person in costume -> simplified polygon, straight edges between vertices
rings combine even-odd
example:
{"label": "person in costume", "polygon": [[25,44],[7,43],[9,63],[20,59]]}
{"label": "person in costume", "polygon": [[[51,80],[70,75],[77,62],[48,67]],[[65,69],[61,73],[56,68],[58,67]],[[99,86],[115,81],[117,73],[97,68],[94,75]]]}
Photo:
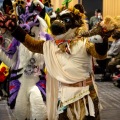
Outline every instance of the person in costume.
{"label": "person in costume", "polygon": [[[32,7],[30,8],[34,9],[35,9],[35,10],[40,16],[41,17],[45,20],[48,26],[47,33],[51,34],[50,27],[51,23],[50,25],[50,19],[49,15],[48,15],[51,10],[52,13],[52,9],[47,6],[46,7],[46,3],[44,6],[44,2],[40,0],[29,0],[31,1],[27,0],[27,4],[28,6],[31,5]],[[28,3],[28,1],[29,1],[29,2]]]}
{"label": "person in costume", "polygon": [[115,30],[112,36],[112,37],[114,40],[111,45],[110,49],[108,50],[107,55],[111,57],[111,58],[108,63],[107,66],[106,70],[112,74],[118,71],[116,67],[116,66],[120,64],[120,29],[116,29],[118,30]]}
{"label": "person in costume", "polygon": [[102,13],[100,9],[96,9],[94,13],[94,16],[91,17],[89,22],[90,28],[90,30],[93,26],[94,28],[94,24],[95,25],[101,21],[102,21],[103,17],[102,19]]}
{"label": "person in costume", "polygon": [[[108,35],[109,29],[103,30],[107,24],[103,20],[100,24],[103,34],[104,32],[104,37],[100,36],[94,42],[90,42],[90,38],[88,37],[85,38],[83,37],[78,38],[76,32],[84,23],[81,19],[77,19],[81,16],[80,11],[76,13],[74,8],[73,10],[68,8],[68,9],[63,10],[56,14],[54,19],[51,23],[51,29],[54,39],[55,40],[50,41],[46,41],[46,42],[42,40],[36,41],[20,27],[16,25],[14,21],[10,18],[6,16],[0,16],[0,26],[5,27],[13,33],[11,34],[31,51],[39,53],[44,55],[45,62],[47,70],[47,106],[48,120],[54,120],[58,119],[61,120],[65,119],[74,120],[89,120],[91,119],[100,120],[99,109],[99,102],[96,85],[94,81],[94,77],[92,69],[91,60],[91,56],[100,59],[105,59],[107,54],[108,46],[108,39],[112,33]],[[112,30],[116,29],[116,25],[112,24]]]}
{"label": "person in costume", "polygon": [[[10,48],[4,53],[3,49],[0,50],[0,54],[2,61],[4,61],[7,65],[11,67],[11,71],[10,84],[9,88],[10,92],[9,101],[8,101],[10,108],[14,110],[14,114],[17,120],[23,120],[27,119],[36,120],[34,119],[41,120],[46,120],[47,117],[46,112],[46,107],[45,103],[46,99],[46,87],[45,74],[43,69],[44,67],[44,60],[43,55],[31,52],[27,49],[14,38],[13,37],[12,42]],[[46,22],[31,8],[27,6],[24,12],[23,12],[19,9],[17,9],[21,11],[18,11],[19,15],[19,20],[18,22],[21,27],[28,33],[34,36],[34,38],[47,40],[52,39],[45,31],[47,28]]]}

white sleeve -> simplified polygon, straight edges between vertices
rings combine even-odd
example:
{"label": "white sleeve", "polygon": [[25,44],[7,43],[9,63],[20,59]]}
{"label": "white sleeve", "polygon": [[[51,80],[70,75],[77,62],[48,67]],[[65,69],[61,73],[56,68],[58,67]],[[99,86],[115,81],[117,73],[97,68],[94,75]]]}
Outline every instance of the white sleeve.
{"label": "white sleeve", "polygon": [[90,37],[89,36],[89,41],[93,43],[103,43],[103,38],[99,35],[95,35]]}
{"label": "white sleeve", "polygon": [[1,48],[0,50],[0,60],[3,62],[9,67],[13,68],[16,62],[16,55],[15,53],[12,59],[11,59],[6,55],[4,51],[3,52]]}

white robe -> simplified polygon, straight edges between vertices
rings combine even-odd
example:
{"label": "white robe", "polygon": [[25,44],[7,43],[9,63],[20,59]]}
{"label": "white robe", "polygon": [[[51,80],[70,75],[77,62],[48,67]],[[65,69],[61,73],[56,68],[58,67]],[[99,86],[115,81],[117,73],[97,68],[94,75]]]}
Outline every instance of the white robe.
{"label": "white robe", "polygon": [[[82,98],[84,98],[85,95],[89,95],[89,86],[83,87],[73,87],[61,86],[61,88],[59,88],[59,81],[60,83],[73,84],[82,81],[83,81],[90,77],[90,73],[92,72],[92,68],[91,61],[92,60],[91,56],[87,53],[86,49],[85,44],[86,41],[80,41],[80,40],[72,47],[71,51],[71,55],[64,53],[62,53],[54,41],[49,41],[44,43],[44,55],[46,66],[48,72],[47,79],[47,105],[48,119],[51,120],[56,120],[58,116],[57,109],[58,95],[58,91],[60,91],[61,100],[63,104],[63,106],[68,105]],[[92,111],[91,115],[94,116],[94,107],[92,101],[90,100],[92,106],[91,111]],[[86,109],[86,114],[87,116],[88,112]],[[53,103],[55,104],[51,104],[51,100]]]}

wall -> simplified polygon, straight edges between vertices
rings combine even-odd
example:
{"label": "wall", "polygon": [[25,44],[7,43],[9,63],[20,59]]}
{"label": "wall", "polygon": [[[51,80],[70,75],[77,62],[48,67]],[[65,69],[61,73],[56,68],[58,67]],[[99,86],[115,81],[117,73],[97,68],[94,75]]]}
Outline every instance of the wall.
{"label": "wall", "polygon": [[[53,6],[54,10],[56,10],[58,8],[62,7],[62,2],[65,0],[51,0],[51,2]],[[69,6],[73,6],[78,3],[78,0],[72,0],[69,5]]]}
{"label": "wall", "polygon": [[109,15],[113,17],[119,15],[120,15],[120,0],[103,0],[103,9],[104,13],[103,11],[103,16]]}
{"label": "wall", "polygon": [[[82,6],[84,6],[87,13],[88,18],[90,18],[93,14],[94,16],[94,10],[97,8],[101,9],[103,12],[103,17],[107,15],[113,16],[113,17],[117,15],[120,15],[120,0],[72,0],[72,1],[69,6],[74,6],[77,2],[78,4],[78,1],[84,5]],[[55,10],[60,7],[62,6],[62,2],[65,0],[51,0],[54,10]]]}

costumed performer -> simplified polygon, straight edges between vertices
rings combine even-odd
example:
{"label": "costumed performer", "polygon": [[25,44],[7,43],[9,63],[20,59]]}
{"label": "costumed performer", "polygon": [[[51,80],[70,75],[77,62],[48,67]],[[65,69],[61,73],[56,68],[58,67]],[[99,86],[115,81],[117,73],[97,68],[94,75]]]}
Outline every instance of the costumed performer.
{"label": "costumed performer", "polygon": [[[83,22],[82,19],[77,19],[80,17],[80,13],[75,14],[74,10],[69,9],[65,9],[56,14],[56,19],[53,20],[51,24],[51,29],[54,39],[55,40],[49,41],[44,41],[42,40],[36,41],[28,34],[22,29],[18,26],[16,24],[12,19],[6,16],[0,16],[0,27],[5,27],[12,32],[12,35],[18,40],[24,44],[30,51],[39,53],[44,54],[45,62],[47,70],[47,106],[48,120],[64,119],[75,120],[89,120],[91,119],[100,120],[99,109],[99,103],[97,91],[95,85],[91,62],[91,58],[92,56],[99,59],[105,59],[108,48],[108,39],[112,33],[106,36],[102,37],[98,36],[98,42],[90,42],[88,38],[82,38],[84,37],[78,38],[75,33],[77,29],[82,26]],[[113,29],[115,29],[116,25],[113,25]],[[102,23],[101,25],[103,28],[104,26]],[[99,42],[100,39],[103,42]],[[106,31],[106,35],[107,33],[109,31]]]}

